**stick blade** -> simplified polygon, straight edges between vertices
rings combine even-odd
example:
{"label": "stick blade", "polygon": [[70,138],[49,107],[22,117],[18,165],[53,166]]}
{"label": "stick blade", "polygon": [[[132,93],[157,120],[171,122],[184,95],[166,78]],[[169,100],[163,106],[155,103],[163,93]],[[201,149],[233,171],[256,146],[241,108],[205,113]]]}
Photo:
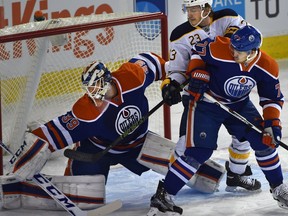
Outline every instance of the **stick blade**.
{"label": "stick blade", "polygon": [[121,208],[122,206],[122,201],[120,200],[116,200],[114,201],[109,203],[105,205],[93,210],[87,211],[87,216],[103,216],[111,213]]}
{"label": "stick blade", "polygon": [[92,154],[83,152],[75,151],[71,149],[66,149],[64,152],[64,156],[68,158],[80,161],[87,162],[94,162],[98,160],[104,155],[103,151],[99,152],[95,154]]}

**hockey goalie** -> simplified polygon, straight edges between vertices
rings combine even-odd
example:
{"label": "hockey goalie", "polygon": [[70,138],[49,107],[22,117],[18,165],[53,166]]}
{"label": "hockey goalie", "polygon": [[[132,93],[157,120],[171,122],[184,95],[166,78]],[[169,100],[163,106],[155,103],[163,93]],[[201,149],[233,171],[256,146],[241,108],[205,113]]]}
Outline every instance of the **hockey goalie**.
{"label": "hockey goalie", "polygon": [[[34,128],[30,128],[25,134],[25,141],[19,149],[10,160],[11,170],[9,175],[1,177],[0,197],[2,207],[6,209],[17,208],[23,208],[60,209],[54,201],[30,181],[36,173],[39,173],[53,152],[63,149],[76,143],[74,150],[79,152],[95,154],[103,151],[106,147],[120,136],[125,137],[98,160],[92,163],[69,159],[65,172],[65,176],[55,176],[49,177],[53,183],[83,209],[95,208],[105,203],[105,186],[111,166],[120,164],[138,176],[151,169],[162,174],[165,173],[170,161],[173,161],[175,144],[168,140],[148,132],[148,121],[140,121],[149,111],[148,101],[144,93],[146,88],[155,81],[163,79],[166,75],[164,69],[165,61],[159,56],[153,53],[147,52],[137,55],[121,65],[119,69],[112,73],[102,62],[94,61],[83,70],[82,77],[82,87],[87,92],[77,100],[70,111]],[[207,161],[188,185],[201,191],[211,193],[217,190],[220,181],[224,173],[224,168],[213,161]],[[139,126],[127,134],[127,129],[138,122]],[[164,166],[160,166],[156,161],[150,161],[151,158],[164,162]]]}
{"label": "hockey goalie", "polygon": [[[0,204],[3,209],[14,209],[19,208],[53,210],[62,210],[62,207],[57,203],[30,179],[34,178],[30,173],[32,168],[36,173],[40,171],[51,154],[45,142],[31,133],[26,133],[25,142],[11,159],[8,163],[15,164],[11,171],[14,175],[1,176],[0,198]],[[57,188],[67,195],[70,199],[82,209],[93,209],[105,204],[105,179],[104,175],[85,176],[47,176]],[[177,155],[181,153],[181,149],[175,149],[175,143],[156,134],[148,132],[144,145],[137,159],[142,164],[160,174],[166,175],[170,161],[174,160]],[[192,188],[205,193],[212,193],[217,191],[220,182],[226,170],[219,164],[212,160],[208,160],[187,185]],[[34,154],[37,153],[29,162],[17,160],[17,155],[27,154]],[[33,152],[26,151],[28,142],[34,143]],[[20,181],[17,179],[22,179],[24,174],[26,181]],[[23,166],[20,164],[28,164]]]}

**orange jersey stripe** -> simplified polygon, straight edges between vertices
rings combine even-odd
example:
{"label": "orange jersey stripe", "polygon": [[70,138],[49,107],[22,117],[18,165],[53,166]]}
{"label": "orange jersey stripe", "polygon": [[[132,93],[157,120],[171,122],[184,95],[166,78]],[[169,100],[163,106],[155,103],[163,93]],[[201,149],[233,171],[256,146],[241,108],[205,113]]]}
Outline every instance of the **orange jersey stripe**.
{"label": "orange jersey stripe", "polygon": [[[279,118],[280,116],[280,111],[277,109],[273,107],[268,107],[264,109],[263,110],[263,116],[264,120],[271,119]],[[283,106],[283,103],[282,104]]]}
{"label": "orange jersey stripe", "polygon": [[277,156],[275,159],[267,162],[259,162],[258,160],[258,164],[262,167],[263,167],[275,164],[279,161],[279,157]]}
{"label": "orange jersey stripe", "polygon": [[108,105],[107,102],[103,101],[103,103],[101,106],[97,106],[97,108],[94,103],[89,97],[86,93],[85,95],[80,98],[73,106],[72,110],[74,115],[78,118],[82,120],[95,120],[102,112]]}
{"label": "orange jersey stripe", "polygon": [[177,163],[173,163],[173,167],[174,166],[183,173],[186,177],[188,179],[192,178],[193,174],[192,174],[188,172],[184,169]]}
{"label": "orange jersey stripe", "polygon": [[59,144],[61,148],[61,149],[66,147],[66,146],[62,140],[61,137],[55,129],[51,124],[49,121],[47,124],[47,128],[51,131],[57,140],[57,141]]}
{"label": "orange jersey stripe", "polygon": [[227,53],[231,53],[230,48],[230,38],[224,37],[216,37],[215,41],[210,43],[210,51],[213,57],[219,59],[221,59],[231,61],[229,60],[234,61],[234,59],[232,55],[227,55]]}
{"label": "orange jersey stripe", "polygon": [[[117,71],[118,72],[114,74],[114,77],[121,83],[125,83],[125,85],[122,85],[122,91],[124,92],[133,89],[137,87],[143,83],[145,79],[145,73],[143,73],[143,67],[142,67],[139,65],[134,63],[126,62],[128,63],[124,63]],[[136,78],[132,78],[129,76],[133,75]],[[128,73],[127,71],[131,71],[133,73]]]}
{"label": "orange jersey stripe", "polygon": [[205,62],[203,60],[199,59],[192,59],[189,63],[187,70],[187,73],[185,74],[190,75],[190,73],[191,73],[193,69],[198,68],[205,68]]}
{"label": "orange jersey stripe", "polygon": [[265,52],[261,51],[262,56],[261,57],[257,63],[258,66],[262,68],[267,72],[276,78],[280,77],[279,76],[279,67],[276,61],[272,58],[268,56]]}

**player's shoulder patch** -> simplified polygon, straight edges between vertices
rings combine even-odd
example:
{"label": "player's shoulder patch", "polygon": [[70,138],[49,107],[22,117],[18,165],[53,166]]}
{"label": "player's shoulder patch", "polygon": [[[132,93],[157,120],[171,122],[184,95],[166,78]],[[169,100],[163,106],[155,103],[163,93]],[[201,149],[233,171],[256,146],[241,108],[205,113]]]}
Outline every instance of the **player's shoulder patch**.
{"label": "player's shoulder patch", "polygon": [[214,12],[213,17],[214,22],[215,20],[228,16],[235,17],[239,16],[238,15],[234,10],[229,8],[224,8],[226,9],[219,10]]}
{"label": "player's shoulder patch", "polygon": [[196,29],[196,28],[192,26],[189,22],[190,21],[187,21],[183,23],[176,27],[171,33],[170,37],[170,41],[174,41],[179,39],[186,34]]}

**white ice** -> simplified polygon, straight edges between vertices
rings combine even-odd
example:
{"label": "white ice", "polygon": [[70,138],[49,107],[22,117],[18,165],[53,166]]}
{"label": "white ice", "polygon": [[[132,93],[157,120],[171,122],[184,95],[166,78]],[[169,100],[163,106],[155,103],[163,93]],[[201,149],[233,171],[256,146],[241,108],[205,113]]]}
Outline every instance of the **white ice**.
{"label": "white ice", "polygon": [[[212,194],[202,194],[186,186],[180,191],[176,197],[175,203],[181,206],[184,210],[183,216],[205,216],[209,215],[218,216],[276,216],[288,215],[288,210],[281,209],[273,199],[270,193],[268,184],[264,176],[256,164],[255,157],[251,154],[249,163],[252,167],[254,176],[262,182],[262,192],[258,193],[230,193],[225,191],[225,182],[226,176],[223,177],[219,188],[219,192]],[[106,192],[108,202],[121,198],[124,207],[110,215],[117,216],[138,216],[145,215],[149,209],[149,201],[151,196],[155,193],[158,182],[163,176],[150,171],[140,176],[135,175],[121,167],[117,166],[110,171]],[[221,128],[218,141],[219,149],[212,154],[212,158],[223,165],[228,156],[227,146],[230,144],[230,137],[225,130]],[[19,209],[18,210],[0,211],[0,216],[30,216],[35,215],[48,216],[60,216],[69,215],[64,211],[47,211]],[[50,160],[41,173],[58,175],[62,175],[65,165],[65,158],[61,157]],[[179,122],[182,109],[181,104],[172,107],[172,140],[177,141]],[[279,62],[281,70],[280,78],[283,94],[288,96],[288,60]],[[282,142],[288,144],[288,134],[287,130],[288,124],[288,107],[286,103],[283,109],[281,118],[283,127],[283,135]],[[278,148],[284,176],[284,182],[288,183],[287,178],[288,165],[287,150],[280,147]],[[251,98],[255,104],[258,104],[257,92],[253,92]]]}

